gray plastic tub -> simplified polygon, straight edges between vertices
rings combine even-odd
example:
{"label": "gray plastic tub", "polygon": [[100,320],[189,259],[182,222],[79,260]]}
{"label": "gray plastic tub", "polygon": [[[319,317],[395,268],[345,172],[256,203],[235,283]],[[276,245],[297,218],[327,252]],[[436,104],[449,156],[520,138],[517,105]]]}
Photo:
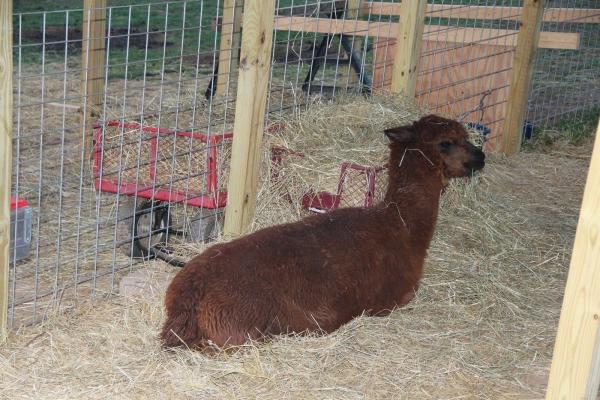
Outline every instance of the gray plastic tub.
{"label": "gray plastic tub", "polygon": [[11,208],[10,241],[10,250],[9,257],[10,263],[24,259],[29,256],[31,244],[32,209],[24,200],[18,201],[11,199]]}

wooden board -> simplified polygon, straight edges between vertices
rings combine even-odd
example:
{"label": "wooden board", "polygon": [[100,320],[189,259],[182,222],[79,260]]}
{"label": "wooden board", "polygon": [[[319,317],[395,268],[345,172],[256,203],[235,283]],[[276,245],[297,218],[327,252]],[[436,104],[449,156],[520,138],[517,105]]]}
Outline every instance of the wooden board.
{"label": "wooden board", "polygon": [[[434,112],[461,119],[465,122],[479,122],[489,127],[492,131],[487,150],[493,149],[496,144],[496,138],[501,129],[506,110],[506,102],[508,95],[508,86],[514,51],[513,47],[484,45],[459,46],[449,47],[444,43],[432,41],[423,41],[416,92],[416,99],[418,104]],[[391,74],[396,47],[394,40],[381,40],[373,44],[375,66],[374,64],[373,85],[375,90],[389,90],[391,82]]]}
{"label": "wooden board", "polygon": [[240,42],[241,30],[242,0],[223,0],[223,19],[225,23],[222,27],[221,32],[219,58],[218,62],[219,70],[219,78],[217,79],[216,96],[224,95],[229,87],[231,80],[231,71],[237,71],[237,58]]}
{"label": "wooden board", "polygon": [[242,42],[241,48],[232,151],[224,229],[225,236],[237,236],[246,231],[253,218],[256,204],[257,190],[261,164],[261,146],[268,87],[273,34],[273,25],[274,1],[252,0],[245,0]]}
{"label": "wooden board", "polygon": [[[337,34],[345,34],[357,36],[369,36],[377,38],[396,38],[399,30],[399,23],[375,22],[322,18],[277,16],[275,20],[275,30],[298,31]],[[518,31],[505,29],[473,28],[466,28],[431,25],[426,25],[424,29],[424,40],[438,40],[447,43],[476,43],[488,45],[516,46]],[[578,33],[542,32],[538,44],[539,48],[566,49],[579,49],[580,37]]]}
{"label": "wooden board", "polygon": [[546,399],[597,399],[600,377],[600,120],[589,170],[578,223],[554,350]]}
{"label": "wooden board", "polygon": [[8,303],[10,244],[10,204],[12,164],[12,139],[13,111],[12,94],[13,96],[12,77],[13,73],[12,58],[12,1],[0,2],[0,166],[1,170],[0,181],[0,344],[6,339],[8,316]]}
{"label": "wooden board", "polygon": [[92,126],[101,113],[102,105],[104,100],[105,66],[106,15],[106,0],[84,0],[82,32],[82,64],[81,81],[82,111],[81,120],[83,144],[86,160],[90,160],[92,156],[93,131]]}
{"label": "wooden board", "polygon": [[[449,4],[429,4],[427,7],[427,16],[432,17],[489,20],[520,20],[523,11],[522,7],[482,6],[448,5]],[[547,8],[544,13],[543,18],[543,22],[565,22],[588,23],[600,23],[600,9],[560,8]],[[401,3],[371,2],[365,2],[363,5],[363,12],[367,15],[392,15],[396,16],[401,15]]]}
{"label": "wooden board", "polygon": [[405,17],[405,22],[400,25],[396,39],[396,45],[398,49],[395,53],[392,74],[391,90],[397,93],[401,93],[410,98],[414,97],[415,93],[421,49],[423,40],[424,22],[425,16],[426,0],[414,0],[416,1],[402,3],[401,12]]}
{"label": "wooden board", "polygon": [[[352,20],[357,20],[361,16],[363,0],[347,0],[347,7],[345,13],[345,19]],[[358,78],[357,74],[353,71],[350,65],[348,65],[344,72],[346,81],[346,86],[350,86],[355,84],[358,82]],[[362,38],[355,38],[352,42],[352,48],[354,52],[361,53],[363,42]]]}

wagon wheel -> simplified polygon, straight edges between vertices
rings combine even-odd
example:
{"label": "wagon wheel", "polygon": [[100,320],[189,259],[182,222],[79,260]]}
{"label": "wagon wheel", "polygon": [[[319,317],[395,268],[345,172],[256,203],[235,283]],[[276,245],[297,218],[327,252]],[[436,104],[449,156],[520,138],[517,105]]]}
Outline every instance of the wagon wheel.
{"label": "wagon wheel", "polygon": [[218,236],[220,226],[222,218],[222,209],[207,209],[203,208],[190,220],[190,236],[192,241],[206,243]]}
{"label": "wagon wheel", "polygon": [[169,217],[168,206],[152,201],[145,201],[140,204],[135,213],[133,228],[134,246],[134,257],[142,257],[146,258],[153,255],[157,251],[163,251],[165,245],[169,234]]}

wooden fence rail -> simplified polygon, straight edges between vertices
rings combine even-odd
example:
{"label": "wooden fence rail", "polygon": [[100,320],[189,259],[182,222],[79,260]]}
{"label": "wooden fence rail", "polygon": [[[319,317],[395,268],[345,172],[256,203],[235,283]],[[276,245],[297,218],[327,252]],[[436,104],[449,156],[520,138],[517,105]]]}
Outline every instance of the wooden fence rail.
{"label": "wooden fence rail", "polygon": [[13,72],[12,63],[12,0],[0,2],[0,344],[6,338],[8,317],[8,292],[10,248],[10,205],[12,158],[12,117],[13,113],[12,92],[12,76]]}

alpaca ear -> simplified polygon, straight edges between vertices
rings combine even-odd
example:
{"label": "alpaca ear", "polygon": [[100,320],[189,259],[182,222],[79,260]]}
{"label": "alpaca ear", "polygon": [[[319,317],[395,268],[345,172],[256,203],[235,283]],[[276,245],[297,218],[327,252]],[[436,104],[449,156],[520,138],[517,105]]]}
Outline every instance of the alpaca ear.
{"label": "alpaca ear", "polygon": [[384,132],[387,137],[392,140],[403,143],[417,142],[417,135],[413,127],[409,125],[408,126],[404,126],[386,129]]}

